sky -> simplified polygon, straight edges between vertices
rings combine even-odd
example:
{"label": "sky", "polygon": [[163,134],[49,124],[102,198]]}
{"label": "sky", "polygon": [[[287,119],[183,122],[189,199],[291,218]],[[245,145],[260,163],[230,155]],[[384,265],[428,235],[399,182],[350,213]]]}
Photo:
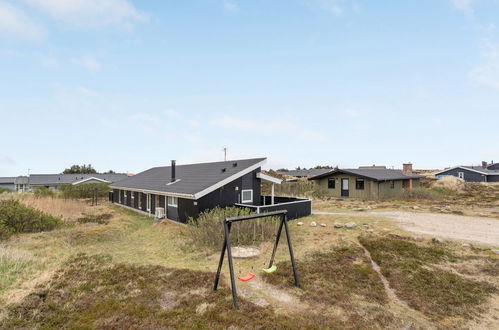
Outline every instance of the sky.
{"label": "sky", "polygon": [[228,158],[268,157],[267,168],[330,165],[348,168],[375,164],[398,168],[405,162],[412,162],[415,168],[437,168],[499,159],[499,0],[428,0],[406,1],[344,0],[71,0],[0,0],[0,176],[15,176],[30,173],[57,173],[74,164],[91,163],[97,170],[138,173],[151,167],[168,165],[175,158],[178,164],[223,160],[223,148],[228,147]]}

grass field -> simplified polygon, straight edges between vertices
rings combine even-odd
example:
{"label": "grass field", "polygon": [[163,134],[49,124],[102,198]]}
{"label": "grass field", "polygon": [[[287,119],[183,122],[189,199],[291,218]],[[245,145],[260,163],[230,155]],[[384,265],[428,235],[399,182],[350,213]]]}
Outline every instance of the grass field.
{"label": "grass field", "polygon": [[[258,276],[248,283],[237,282],[242,309],[236,312],[232,310],[230,291],[227,286],[228,271],[225,266],[222,289],[217,292],[211,290],[220,252],[193,245],[187,227],[167,222],[157,223],[142,215],[108,204],[91,207],[84,201],[62,200],[50,197],[35,199],[29,196],[22,197],[26,204],[64,218],[65,226],[50,232],[15,235],[0,245],[0,328],[43,328],[48,329],[71,328],[159,328],[170,327],[229,328],[386,328],[492,328],[499,324],[497,299],[499,259],[480,247],[467,248],[458,243],[447,242],[443,244],[413,241],[387,219],[380,218],[316,215],[301,219],[305,226],[290,225],[302,288],[294,288],[285,244],[281,244],[276,259],[279,271],[264,277],[260,270],[268,259],[271,244],[265,242],[261,247],[264,254],[254,259],[236,260],[236,272],[244,274],[253,270]],[[355,221],[359,225],[353,229],[335,229],[333,223]],[[105,221],[91,221],[105,213]],[[311,221],[327,226],[309,227]],[[376,271],[373,261],[381,267]]]}

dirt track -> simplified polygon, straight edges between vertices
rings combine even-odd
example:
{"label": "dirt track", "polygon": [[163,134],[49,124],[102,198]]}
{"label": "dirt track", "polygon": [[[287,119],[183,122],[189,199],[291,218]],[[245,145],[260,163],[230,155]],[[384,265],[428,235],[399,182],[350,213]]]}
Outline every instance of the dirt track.
{"label": "dirt track", "polygon": [[446,238],[478,242],[495,246],[499,246],[499,219],[476,217],[441,214],[404,212],[392,211],[394,212],[337,213],[331,212],[313,212],[317,214],[346,215],[363,217],[368,216],[375,216],[391,218],[404,229],[411,232],[436,236]]}

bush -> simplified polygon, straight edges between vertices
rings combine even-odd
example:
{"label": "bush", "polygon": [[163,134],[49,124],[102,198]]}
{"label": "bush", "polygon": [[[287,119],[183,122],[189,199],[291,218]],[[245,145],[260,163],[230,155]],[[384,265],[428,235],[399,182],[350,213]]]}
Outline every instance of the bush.
{"label": "bush", "polygon": [[3,187],[0,187],[0,194],[4,193],[8,193],[13,192],[13,190]]}
{"label": "bush", "polygon": [[[249,215],[254,213],[251,209],[234,207],[220,208],[218,207],[201,213],[196,219],[192,218],[189,219],[189,225],[190,237],[194,245],[201,248],[206,247],[216,250],[221,248],[224,238],[224,229],[223,222],[225,218],[230,217]],[[267,217],[248,221],[244,221],[233,224],[231,231],[231,241],[233,246],[244,246],[271,240],[273,239],[276,231],[277,221],[275,218]]]}
{"label": "bush", "polygon": [[36,187],[34,191],[34,195],[38,197],[45,196],[54,196],[54,191],[44,186],[38,186],[40,187]]}
{"label": "bush", "polygon": [[35,209],[29,208],[16,200],[6,200],[4,201],[0,201],[0,239],[5,239],[15,233],[28,233],[46,231],[52,230],[58,227],[63,223],[61,219],[44,213]]}
{"label": "bush", "polygon": [[108,183],[83,183],[85,184],[73,185],[71,184],[61,185],[59,189],[60,189],[62,197],[67,198],[75,199],[80,198],[94,198],[92,197],[102,198],[107,197],[110,190]]}

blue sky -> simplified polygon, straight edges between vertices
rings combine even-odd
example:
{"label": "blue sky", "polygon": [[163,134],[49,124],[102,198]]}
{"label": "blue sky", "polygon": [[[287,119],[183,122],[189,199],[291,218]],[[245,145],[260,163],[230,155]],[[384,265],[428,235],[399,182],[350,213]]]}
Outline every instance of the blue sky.
{"label": "blue sky", "polygon": [[0,0],[0,176],[25,174],[29,167],[34,174],[58,172],[74,163],[92,163],[97,169],[136,172],[177,159],[178,164],[223,159],[222,147],[227,146],[229,158],[268,156],[268,167],[290,167],[324,164],[352,167],[374,164],[400,167],[403,162],[412,161],[416,168],[434,168],[499,159],[499,0],[428,0],[406,1],[342,0],[194,0],[188,1],[88,0]]}

